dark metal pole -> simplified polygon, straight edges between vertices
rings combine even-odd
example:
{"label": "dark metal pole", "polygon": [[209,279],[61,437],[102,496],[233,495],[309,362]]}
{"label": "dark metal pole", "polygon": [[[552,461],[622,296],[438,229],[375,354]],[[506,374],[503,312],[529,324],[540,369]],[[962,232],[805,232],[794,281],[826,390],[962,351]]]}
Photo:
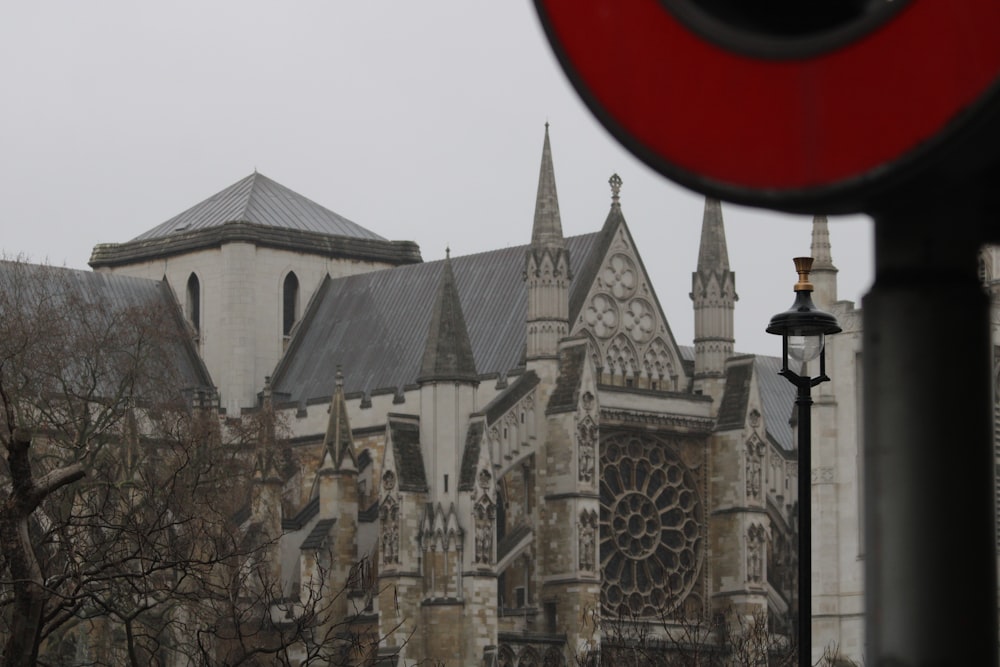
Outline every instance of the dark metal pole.
{"label": "dark metal pole", "polygon": [[983,232],[975,226],[989,212],[988,200],[942,185],[937,192],[914,191],[890,208],[875,214],[875,282],[864,300],[863,385],[865,475],[866,663],[872,665],[997,665],[997,593],[994,502],[989,304],[977,275],[977,256]]}
{"label": "dark metal pole", "polygon": [[797,479],[798,491],[798,594],[799,598],[798,621],[798,663],[800,667],[810,667],[812,642],[811,621],[811,430],[811,382],[809,376],[795,379],[798,390],[796,402],[798,421],[798,475]]}

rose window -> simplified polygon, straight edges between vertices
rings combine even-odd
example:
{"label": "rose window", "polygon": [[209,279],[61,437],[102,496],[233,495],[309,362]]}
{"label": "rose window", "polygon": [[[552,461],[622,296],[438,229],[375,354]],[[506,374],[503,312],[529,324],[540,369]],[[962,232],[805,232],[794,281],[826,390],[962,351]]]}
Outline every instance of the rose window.
{"label": "rose window", "polygon": [[596,336],[604,338],[611,336],[617,328],[619,316],[617,306],[611,298],[603,294],[597,294],[592,299],[585,313],[586,322]]}
{"label": "rose window", "polygon": [[643,343],[649,340],[653,335],[656,321],[653,308],[648,302],[642,299],[634,299],[628,305],[623,319],[624,327],[634,342]]}
{"label": "rose window", "polygon": [[666,444],[650,436],[611,435],[602,443],[601,484],[600,556],[603,575],[602,600],[606,613],[657,617],[682,602],[696,584],[704,556],[704,544],[702,535],[703,507],[695,475]]}
{"label": "rose window", "polygon": [[625,299],[634,293],[637,283],[637,274],[634,264],[630,258],[622,254],[614,254],[601,274],[602,281],[617,299]]}

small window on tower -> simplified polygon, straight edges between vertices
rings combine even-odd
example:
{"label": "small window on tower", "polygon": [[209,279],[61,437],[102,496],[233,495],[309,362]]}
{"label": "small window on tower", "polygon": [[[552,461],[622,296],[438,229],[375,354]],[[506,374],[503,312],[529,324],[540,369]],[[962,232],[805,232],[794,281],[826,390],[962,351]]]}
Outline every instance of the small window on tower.
{"label": "small window on tower", "polygon": [[196,334],[200,334],[200,282],[195,273],[191,273],[187,282],[186,297],[187,295],[187,316],[193,327]]}
{"label": "small window on tower", "polygon": [[289,336],[294,325],[298,318],[299,314],[298,301],[299,303],[299,282],[294,272],[289,272],[284,281],[283,286],[283,318],[282,331],[284,336]]}

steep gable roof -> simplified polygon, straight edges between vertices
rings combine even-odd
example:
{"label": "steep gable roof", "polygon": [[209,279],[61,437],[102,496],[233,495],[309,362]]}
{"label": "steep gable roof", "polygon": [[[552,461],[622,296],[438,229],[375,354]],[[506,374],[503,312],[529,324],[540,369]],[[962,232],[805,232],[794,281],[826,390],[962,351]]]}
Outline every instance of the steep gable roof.
{"label": "steep gable roof", "polygon": [[[275,394],[297,403],[328,399],[330,395],[329,379],[338,364],[342,365],[346,392],[397,389],[414,384],[419,376],[434,304],[446,261],[440,260],[324,281],[302,321],[298,331],[271,378]],[[528,246],[522,245],[461,257],[450,257],[458,296],[463,311],[476,370],[481,374],[505,374],[523,364],[526,334],[527,297],[523,280],[524,258]],[[566,238],[567,248],[578,261],[585,261],[596,248],[599,233]],[[574,277],[570,287],[571,297],[576,289],[590,289]]]}
{"label": "steep gable roof", "polygon": [[385,240],[383,237],[326,208],[255,171],[255,172],[159,225],[135,237],[132,241],[145,241],[183,232],[219,226],[229,222],[247,222],[269,227],[367,239]]}

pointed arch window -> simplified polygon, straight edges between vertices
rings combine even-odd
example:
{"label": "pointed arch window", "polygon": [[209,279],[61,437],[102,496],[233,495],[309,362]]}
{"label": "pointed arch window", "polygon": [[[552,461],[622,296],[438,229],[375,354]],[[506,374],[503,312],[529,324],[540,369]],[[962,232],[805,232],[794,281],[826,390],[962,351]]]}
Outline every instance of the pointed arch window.
{"label": "pointed arch window", "polygon": [[187,282],[186,292],[187,316],[195,331],[196,335],[200,335],[201,309],[200,297],[201,293],[200,288],[200,281],[195,273],[191,273]]}
{"label": "pointed arch window", "polygon": [[295,272],[289,272],[285,278],[283,284],[283,293],[282,328],[283,336],[288,337],[299,316],[299,282]]}

